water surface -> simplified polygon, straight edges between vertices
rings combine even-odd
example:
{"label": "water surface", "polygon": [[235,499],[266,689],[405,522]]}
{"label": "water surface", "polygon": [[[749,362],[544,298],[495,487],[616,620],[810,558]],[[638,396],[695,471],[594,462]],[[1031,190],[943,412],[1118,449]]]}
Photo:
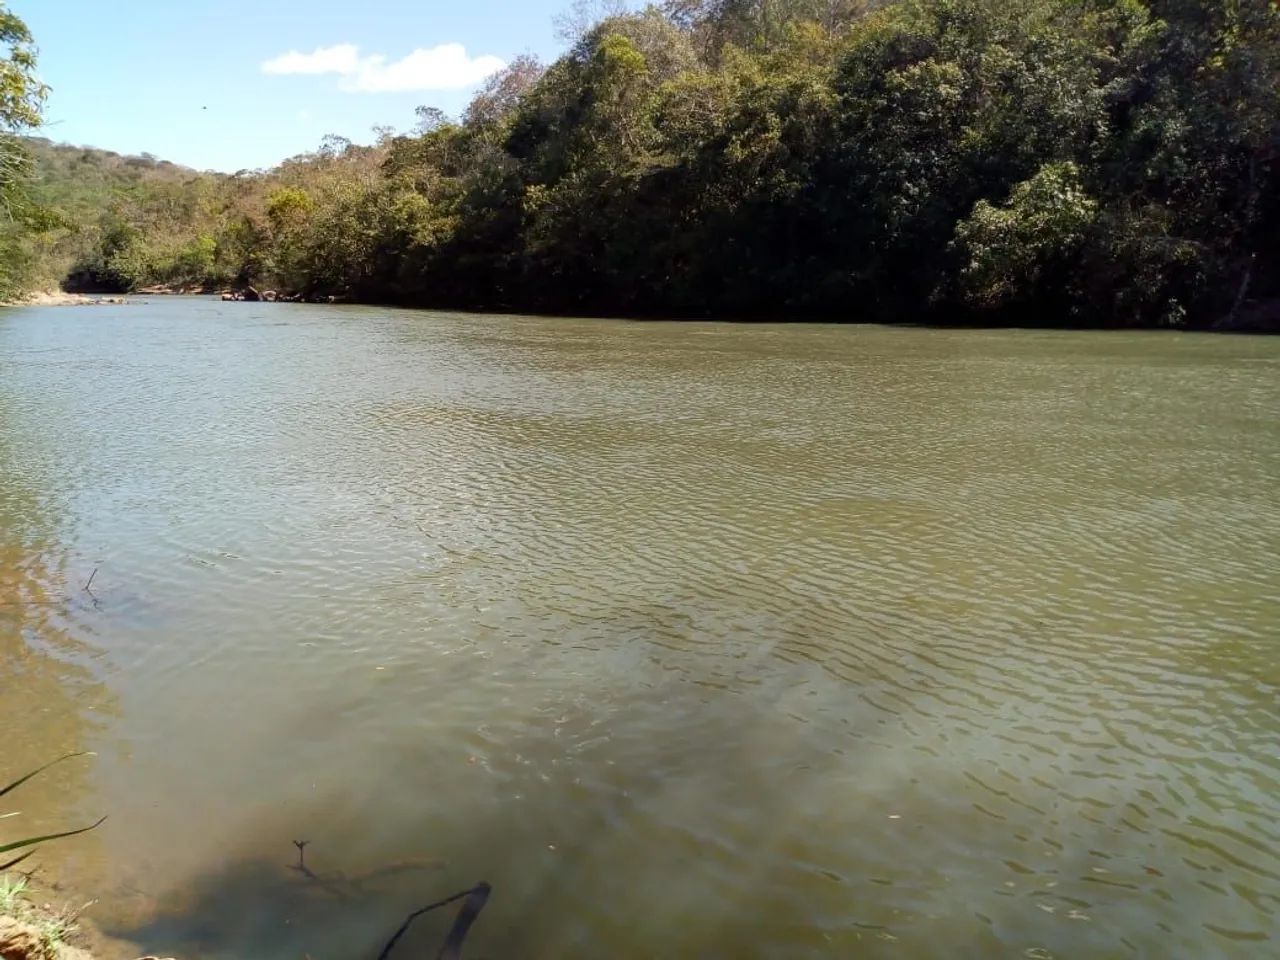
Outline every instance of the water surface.
{"label": "water surface", "polygon": [[[141,306],[0,311],[0,774],[72,750],[98,751],[24,791],[25,824],[55,827],[110,813],[99,833],[46,850],[43,869],[128,949],[194,958],[372,957],[406,910],[486,878],[496,890],[467,944],[475,957],[1249,957],[1275,952],[1280,913],[1280,340],[1185,335],[634,323],[162,299]],[[429,955],[449,920],[431,916],[402,955]],[[288,869],[301,839],[321,885]]]}

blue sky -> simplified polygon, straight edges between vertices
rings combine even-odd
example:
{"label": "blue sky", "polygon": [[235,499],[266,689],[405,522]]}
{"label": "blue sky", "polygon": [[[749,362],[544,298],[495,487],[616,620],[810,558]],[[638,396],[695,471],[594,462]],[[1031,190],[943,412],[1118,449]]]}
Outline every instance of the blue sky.
{"label": "blue sky", "polygon": [[564,45],[555,36],[553,20],[572,0],[8,0],[9,8],[27,21],[40,48],[40,75],[52,88],[44,134],[52,139],[131,153],[147,152],[191,167],[229,171],[265,167],[317,146],[324,135],[332,133],[369,143],[373,125],[412,127],[415,107],[424,103],[458,114],[485,73],[525,52],[552,59]]}

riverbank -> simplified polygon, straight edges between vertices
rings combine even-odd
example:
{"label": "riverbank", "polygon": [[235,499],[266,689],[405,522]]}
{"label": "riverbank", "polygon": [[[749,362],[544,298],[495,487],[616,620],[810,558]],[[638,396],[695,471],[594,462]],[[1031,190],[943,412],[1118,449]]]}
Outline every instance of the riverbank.
{"label": "riverbank", "polygon": [[[252,287],[224,288],[192,284],[170,284],[135,288],[129,296],[215,296],[227,302],[252,302],[334,304],[476,314],[496,313],[506,315],[520,314],[553,318],[683,321],[735,324],[777,323],[819,323],[833,325],[874,324],[878,321],[803,315],[779,316],[771,313],[743,314],[739,316],[629,313],[624,310],[589,312],[524,310],[509,304],[493,306],[489,309],[475,305],[444,303],[435,304],[332,295],[309,295],[271,290],[260,291]],[[1207,326],[1183,327],[1162,327],[1070,326],[1054,323],[1041,324],[1030,320],[1022,324],[984,322],[970,314],[951,322],[925,318],[910,323],[878,325],[927,327],[939,330],[971,329],[980,330],[1038,329],[1067,331],[1114,332],[1155,329],[1192,333],[1263,335],[1280,335],[1280,298],[1247,301],[1236,310]],[[137,302],[122,295],[98,297],[61,291],[52,291],[29,295],[26,299],[0,302],[0,306],[119,305]]]}
{"label": "riverbank", "polygon": [[0,957],[4,960],[93,960],[93,955],[61,940],[60,925],[63,919],[55,917],[39,919],[34,917],[21,918],[8,915],[0,915]]}
{"label": "riverbank", "polygon": [[81,294],[68,293],[60,290],[34,292],[6,301],[0,301],[0,307],[41,306],[85,306],[108,305],[124,305],[130,302],[127,298],[120,296],[110,296],[94,297]]}
{"label": "riverbank", "polygon": [[29,877],[0,876],[0,960],[94,960],[94,954],[85,949],[89,944],[82,929],[78,913],[68,908],[57,908],[38,897]]}
{"label": "riverbank", "polygon": [[[78,907],[68,904],[57,905],[60,898],[57,884],[46,886],[29,876],[0,876],[0,960],[131,960],[138,955],[133,945],[107,936],[91,921],[80,915],[94,904],[85,902]],[[142,960],[157,960],[153,956]]]}

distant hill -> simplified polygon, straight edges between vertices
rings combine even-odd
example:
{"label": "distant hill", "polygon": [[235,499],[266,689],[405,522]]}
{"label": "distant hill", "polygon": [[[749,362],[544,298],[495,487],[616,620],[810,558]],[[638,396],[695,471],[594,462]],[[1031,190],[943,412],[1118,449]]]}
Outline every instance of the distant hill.
{"label": "distant hill", "polygon": [[131,156],[97,148],[58,143],[42,137],[25,137],[22,141],[34,161],[36,194],[43,203],[66,212],[98,212],[109,198],[134,196],[160,185],[188,186],[202,179],[217,179],[221,175],[199,172],[147,154]]}
{"label": "distant hill", "polygon": [[[234,174],[199,171],[146,154],[131,156],[97,148],[57,143],[46,138],[28,137],[22,141],[31,161],[32,199],[49,213],[57,227],[27,240],[36,285],[49,288],[61,285],[73,290],[126,291],[150,284],[214,288],[260,281],[272,270],[272,238],[289,230],[286,187],[321,195],[375,174],[386,154],[386,147],[367,147],[328,137],[318,152],[291,158],[270,171],[246,171]],[[284,203],[272,215],[272,197],[283,191]]]}
{"label": "distant hill", "polygon": [[[231,176],[197,171],[148,154],[126,155],[98,148],[58,143],[44,137],[27,137],[22,140],[32,162],[32,198],[58,220],[61,226],[38,240],[36,271],[43,286],[62,284],[69,275],[100,257],[105,235],[147,236],[148,243],[160,247],[189,244],[192,231],[226,205],[219,198]],[[113,288],[133,285],[109,280],[100,286]]]}

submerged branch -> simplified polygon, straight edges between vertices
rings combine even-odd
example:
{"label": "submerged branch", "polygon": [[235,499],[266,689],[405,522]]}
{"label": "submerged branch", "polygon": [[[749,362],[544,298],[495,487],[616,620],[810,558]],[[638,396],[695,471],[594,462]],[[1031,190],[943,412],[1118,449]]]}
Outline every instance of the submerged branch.
{"label": "submerged branch", "polygon": [[[411,913],[387,942],[378,956],[378,960],[386,960],[399,942],[418,918],[432,911],[466,898],[437,956],[438,960],[457,960],[461,955],[461,948],[467,934],[485,905],[491,891],[491,885],[483,881],[473,887],[425,906]],[[361,884],[370,880],[417,869],[422,869],[429,865],[409,861],[393,864],[354,878],[348,878],[340,871],[331,879],[318,874],[305,863],[305,849],[311,842],[307,840],[293,840],[298,852],[298,861],[288,867],[340,899],[351,899],[352,895],[339,884],[344,884],[358,894]]]}
{"label": "submerged branch", "polygon": [[488,883],[483,881],[472,888],[423,907],[409,915],[380,952],[377,960],[387,960],[396,945],[416,919],[429,912],[457,901],[466,898],[438,956],[438,960],[456,960],[460,955],[461,946],[467,933],[487,901],[491,888]]}
{"label": "submerged branch", "polygon": [[316,873],[305,864],[305,848],[311,841],[292,841],[298,850],[298,863],[290,865],[290,869],[294,870],[326,892],[341,900],[347,900],[352,899],[352,895],[338,884],[346,881],[345,876],[340,873],[331,878],[324,877]]}

